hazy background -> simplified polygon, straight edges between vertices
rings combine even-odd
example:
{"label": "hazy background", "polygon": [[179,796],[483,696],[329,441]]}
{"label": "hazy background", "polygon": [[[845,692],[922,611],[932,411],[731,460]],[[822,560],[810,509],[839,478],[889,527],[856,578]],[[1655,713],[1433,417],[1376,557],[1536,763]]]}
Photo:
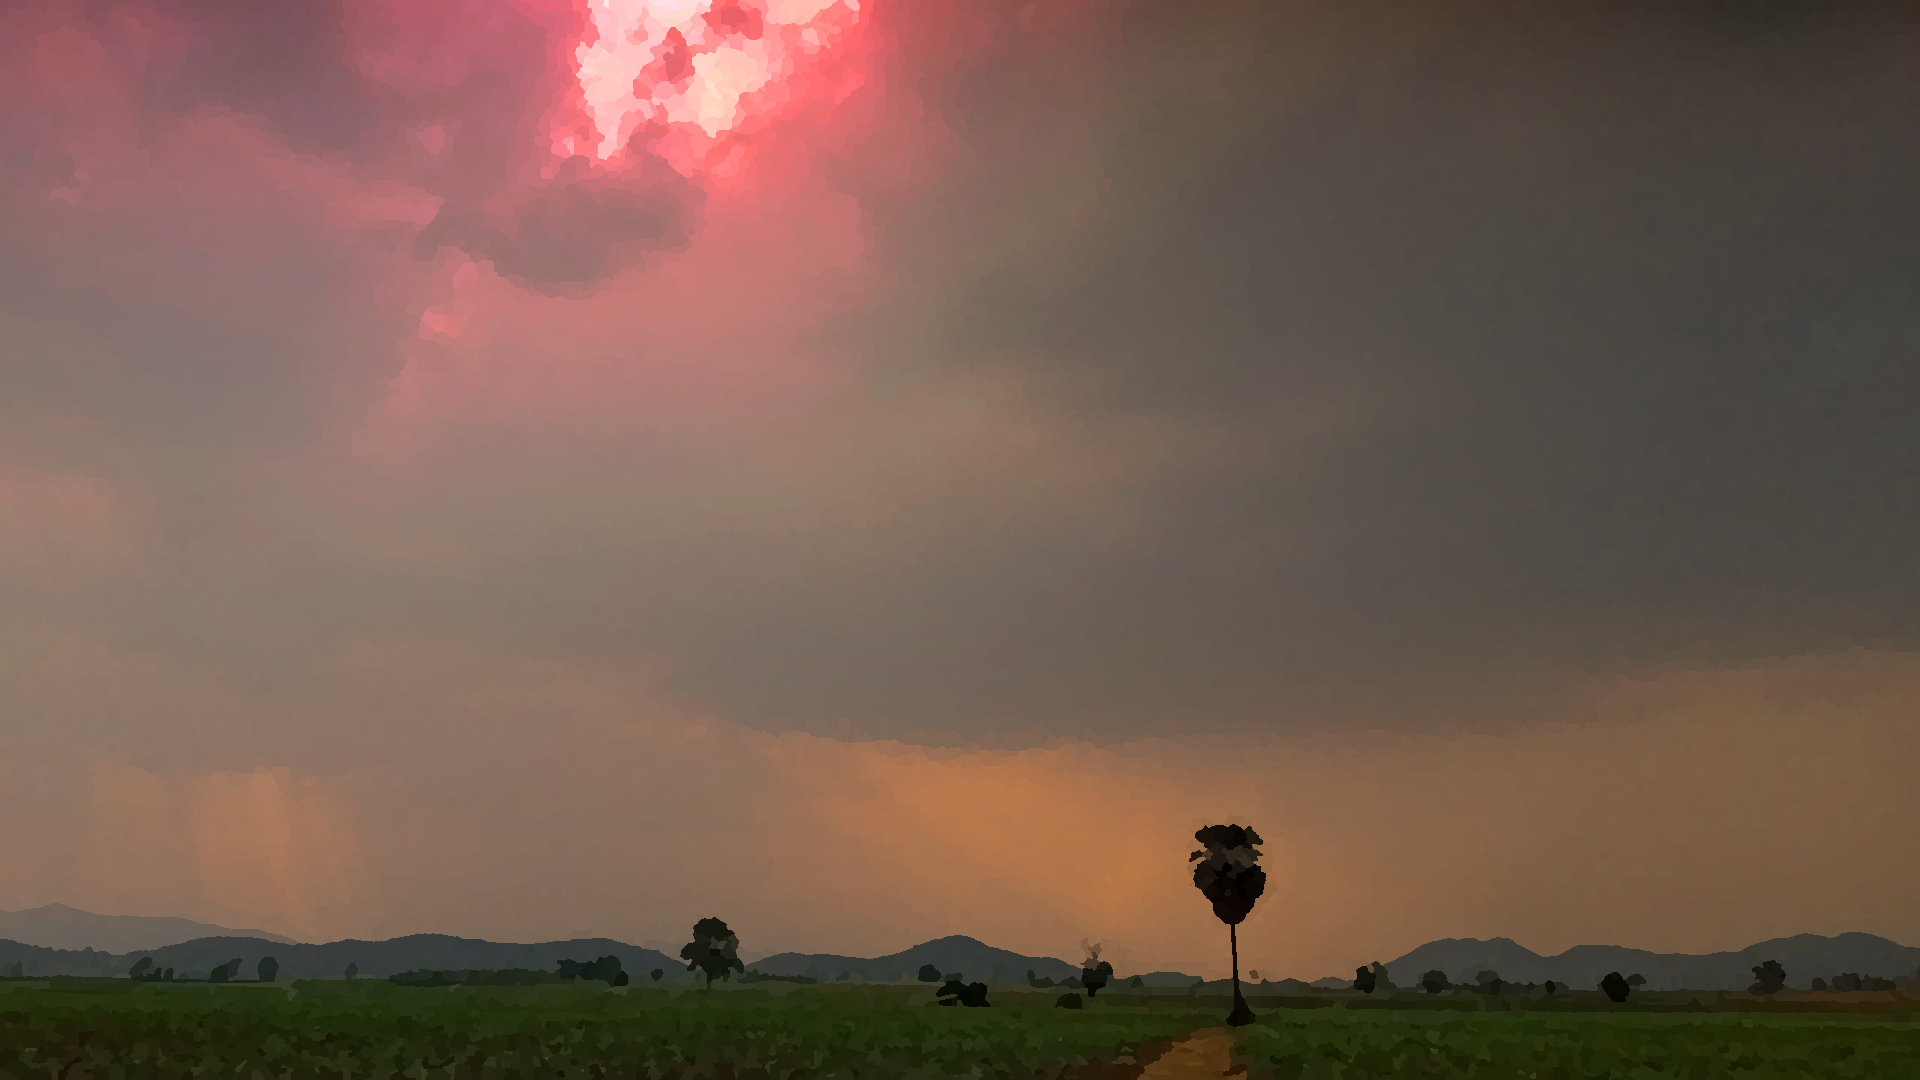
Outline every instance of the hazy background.
{"label": "hazy background", "polygon": [[1444,936],[1510,936],[1545,954],[1586,941],[1701,952],[1792,933],[1864,930],[1918,943],[1920,500],[1920,202],[1920,19],[1870,5],[1122,3],[882,2],[729,169],[686,179],[659,162],[556,174],[543,136],[568,103],[584,13],[556,0],[285,6],[176,1],[18,5],[0,23],[0,597],[0,909],[48,903],[263,927],[309,939],[437,931],[518,941],[591,933],[675,948],[696,917],[726,917],[751,955],[789,949],[878,955],[948,932],[1068,958],[1089,936],[1122,968],[1223,972],[1219,927],[1186,877],[1193,828],[1242,820],[1268,837],[1271,886],[1245,933],[1246,967],[1316,978]]}

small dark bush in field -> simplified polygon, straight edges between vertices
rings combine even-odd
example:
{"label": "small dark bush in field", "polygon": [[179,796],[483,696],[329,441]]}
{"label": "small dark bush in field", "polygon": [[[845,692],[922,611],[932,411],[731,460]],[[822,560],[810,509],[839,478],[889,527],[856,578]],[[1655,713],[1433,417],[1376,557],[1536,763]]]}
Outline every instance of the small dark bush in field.
{"label": "small dark bush in field", "polygon": [[942,974],[937,966],[927,963],[920,968],[917,977],[920,982],[932,983],[941,981]]}
{"label": "small dark bush in field", "polygon": [[946,982],[936,994],[940,1004],[948,1006],[957,1005],[968,1007],[988,1007],[987,995],[988,987],[982,982],[963,984],[957,977]]}
{"label": "small dark bush in field", "polygon": [[1548,980],[1543,987],[1544,991],[1547,996],[1552,996],[1558,992],[1561,987],[1552,980]]}
{"label": "small dark bush in field", "polygon": [[1056,1001],[1056,1008],[1081,1009],[1085,1006],[1080,995],[1073,993],[1068,993],[1059,996]]}
{"label": "small dark bush in field", "polygon": [[1421,986],[1428,994],[1438,994],[1450,988],[1451,984],[1445,973],[1437,969],[1426,972],[1419,981]]}
{"label": "small dark bush in field", "polygon": [[1611,1000],[1617,1003],[1625,1002],[1631,990],[1631,985],[1618,971],[1607,974],[1598,984],[1598,988]]}
{"label": "small dark bush in field", "polygon": [[1356,974],[1352,985],[1354,990],[1371,995],[1375,989],[1376,985],[1375,975],[1370,968],[1363,966],[1356,969]]}
{"label": "small dark bush in field", "polygon": [[1030,969],[1026,973],[1027,979],[1030,986],[1036,988],[1051,988],[1056,984],[1051,977],[1037,977],[1034,971]]}
{"label": "small dark bush in field", "polygon": [[1127,984],[1130,989],[1142,989],[1144,985],[1143,977],[1139,975],[1135,975],[1128,980]]}
{"label": "small dark bush in field", "polygon": [[1750,988],[1750,992],[1759,995],[1770,996],[1785,988],[1785,973],[1783,967],[1776,960],[1769,960],[1752,968],[1756,981]]}
{"label": "small dark bush in field", "polygon": [[652,981],[657,982],[661,981],[664,975],[664,969],[656,968],[649,973]]}
{"label": "small dark bush in field", "polygon": [[256,971],[256,979],[260,982],[273,982],[277,978],[279,967],[278,960],[270,955],[262,958],[257,962]]}
{"label": "small dark bush in field", "polygon": [[1829,988],[1826,980],[1816,976],[1811,983],[1810,989],[1815,992],[1826,992]]}

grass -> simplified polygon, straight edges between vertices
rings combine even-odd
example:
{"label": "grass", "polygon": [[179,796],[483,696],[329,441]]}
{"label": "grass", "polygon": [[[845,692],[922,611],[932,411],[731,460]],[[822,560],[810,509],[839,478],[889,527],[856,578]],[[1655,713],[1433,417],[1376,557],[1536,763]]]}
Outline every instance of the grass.
{"label": "grass", "polygon": [[[931,1008],[932,987],[875,986],[735,987],[708,993],[635,986],[619,992],[592,986],[400,988],[379,980],[268,985],[136,984],[126,980],[60,979],[0,989],[0,1077],[46,1077],[50,1080],[129,1080],[150,1076],[306,1080],[345,1077],[729,1078],[928,1078],[1120,1080],[1137,1072],[1129,1062],[1193,1030],[1220,1027],[1228,1000],[1211,996],[1103,994],[1085,1011],[1054,1009],[1055,991],[995,990],[989,1009]],[[1619,1080],[1820,1077],[1920,1080],[1920,1028],[1911,1011],[1841,1016],[1785,1011],[1723,1011],[1691,998],[1614,1007],[1597,996],[1499,1004],[1424,995],[1383,999],[1254,999],[1260,1021],[1240,1033],[1237,1054],[1249,1080],[1412,1077]]]}
{"label": "grass", "polygon": [[1920,1078],[1920,1027],[1907,1015],[1841,1017],[1785,1013],[1532,1010],[1469,1012],[1436,1010],[1338,1009],[1309,1012],[1268,1011],[1244,1035],[1239,1052],[1250,1080],[1334,1080],[1338,1078],[1510,1078],[1514,1080],[1631,1080],[1731,1078],[1873,1078],[1877,1080]]}
{"label": "grass", "polygon": [[256,1077],[551,1077],[912,1078],[916,1077],[1041,1078],[1095,1075],[1097,1063],[1136,1055],[1146,1042],[1172,1039],[1210,1019],[1184,1010],[1071,1011],[1052,1008],[1052,995],[1008,994],[988,1010],[929,1007],[929,989],[814,989],[800,994],[734,990],[709,995],[637,988],[625,993],[570,987],[409,989],[378,982],[296,984],[291,990],[252,986],[139,986],[123,981],[110,990],[67,988],[0,994],[0,1074],[64,1079],[143,1076]]}

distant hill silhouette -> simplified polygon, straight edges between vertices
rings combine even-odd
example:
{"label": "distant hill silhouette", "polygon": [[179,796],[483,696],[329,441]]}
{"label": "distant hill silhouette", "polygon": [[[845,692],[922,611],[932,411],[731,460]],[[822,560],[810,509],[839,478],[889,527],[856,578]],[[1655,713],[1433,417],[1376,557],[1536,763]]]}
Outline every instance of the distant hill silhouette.
{"label": "distant hill silhouette", "polygon": [[1491,969],[1508,982],[1543,982],[1550,979],[1580,989],[1591,989],[1609,971],[1642,974],[1648,989],[1738,990],[1753,983],[1752,967],[1770,959],[1779,961],[1786,970],[1789,988],[1806,989],[1814,977],[1828,978],[1839,972],[1857,972],[1891,978],[1910,976],[1920,964],[1920,948],[1907,947],[1874,935],[1854,932],[1831,937],[1809,934],[1768,940],[1735,952],[1703,954],[1667,954],[1615,946],[1579,945],[1553,957],[1541,956],[1509,939],[1444,939],[1423,945],[1385,965],[1392,979],[1400,985],[1413,985],[1425,971],[1439,969],[1455,982],[1471,982],[1479,970]]}
{"label": "distant hill silhouette", "polygon": [[149,950],[135,950],[119,955],[95,951],[51,950],[0,939],[0,966],[20,960],[29,975],[122,975],[141,957],[152,957],[157,968],[174,968],[180,977],[202,978],[216,966],[239,957],[245,972],[252,972],[260,957],[271,955],[278,961],[280,978],[341,978],[348,964],[356,964],[361,977],[381,978],[410,970],[447,970],[554,969],[561,959],[588,961],[607,955],[618,956],[625,971],[643,973],[657,967],[666,969],[670,976],[684,976],[685,964],[654,950],[607,939],[582,939],[529,944],[503,943],[424,933],[381,941],[344,940],[322,944],[286,943],[251,937],[214,936]]}
{"label": "distant hill silhouette", "polygon": [[219,936],[255,938],[282,944],[292,939],[258,929],[236,929],[179,918],[96,914],[57,903],[35,908],[0,912],[0,938],[50,949],[71,950],[92,949],[116,954],[168,946],[200,938]]}
{"label": "distant hill silhouette", "polygon": [[1049,957],[1032,957],[993,947],[971,937],[954,935],[922,943],[900,952],[875,958],[866,958],[829,954],[778,953],[749,964],[748,968],[772,975],[806,975],[825,982],[837,980],[843,972],[860,981],[913,981],[922,965],[931,964],[943,973],[963,973],[968,980],[1004,985],[1025,983],[1027,970],[1056,981],[1079,974],[1080,965]]}

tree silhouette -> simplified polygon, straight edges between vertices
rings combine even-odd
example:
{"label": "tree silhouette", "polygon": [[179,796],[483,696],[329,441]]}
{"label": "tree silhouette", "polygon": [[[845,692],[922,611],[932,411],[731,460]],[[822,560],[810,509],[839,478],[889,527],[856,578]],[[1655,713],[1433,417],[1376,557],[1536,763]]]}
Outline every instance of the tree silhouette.
{"label": "tree silhouette", "polygon": [[1135,975],[1128,980],[1127,985],[1130,989],[1140,989],[1144,988],[1144,978],[1140,975]]}
{"label": "tree silhouette", "polygon": [[1764,996],[1770,996],[1785,988],[1785,972],[1779,961],[1768,960],[1751,969],[1755,976],[1755,983],[1749,988],[1751,993]]}
{"label": "tree silhouette", "polygon": [[1476,982],[1480,992],[1498,996],[1505,984],[1494,970],[1482,970],[1476,974]]}
{"label": "tree silhouette", "polygon": [[583,962],[564,959],[557,962],[557,973],[558,978],[602,981],[612,985],[628,985],[621,979],[625,975],[619,957],[609,954],[591,962]]}
{"label": "tree silhouette", "polygon": [[1026,973],[1029,985],[1034,988],[1052,988],[1055,984],[1054,980],[1050,977],[1037,977],[1035,972],[1030,968]]}
{"label": "tree silhouette", "polygon": [[1552,980],[1548,980],[1543,986],[1546,996],[1553,996],[1561,987]]}
{"label": "tree silhouette", "polygon": [[[1811,990],[1818,992],[1824,992],[1828,990],[1828,986],[1827,982],[1824,978],[1816,977],[1811,982]],[[1836,982],[1838,981],[1838,977],[1836,977]]]}
{"label": "tree silhouette", "polygon": [[228,969],[224,964],[213,969],[209,974],[208,981],[212,983],[224,983],[228,981]]}
{"label": "tree silhouette", "polygon": [[1087,954],[1082,966],[1080,977],[1080,983],[1085,989],[1089,998],[1094,996],[1113,979],[1113,969],[1110,963],[1098,960],[1102,945],[1096,943],[1091,944],[1083,939],[1083,948]]}
{"label": "tree silhouette", "polygon": [[941,982],[942,974],[937,966],[927,962],[920,968],[917,976],[919,981],[927,983]]}
{"label": "tree silhouette", "polygon": [[1246,918],[1264,891],[1267,876],[1257,864],[1261,839],[1255,830],[1237,825],[1209,825],[1197,831],[1194,837],[1203,847],[1190,855],[1189,861],[1196,863],[1193,873],[1194,884],[1210,902],[1217,917],[1229,926],[1234,998],[1234,1006],[1226,1022],[1231,1026],[1244,1026],[1253,1022],[1253,1014],[1242,995],[1237,958],[1237,926]]}
{"label": "tree silhouette", "polygon": [[1092,970],[1083,970],[1081,980],[1088,997],[1092,997],[1112,980],[1113,972],[1112,964],[1101,960]]}
{"label": "tree silhouette", "polygon": [[1443,971],[1436,969],[1425,972],[1420,981],[1421,986],[1428,994],[1438,994],[1450,988],[1451,983]]}
{"label": "tree silhouette", "polygon": [[1632,988],[1628,981],[1618,972],[1614,971],[1607,974],[1599,983],[1599,989],[1610,999],[1616,1003],[1623,1003],[1627,998]]}
{"label": "tree silhouette", "polygon": [[264,956],[257,962],[256,973],[257,981],[266,983],[275,981],[279,970],[279,964],[276,958],[269,956]]}
{"label": "tree silhouette", "polygon": [[733,971],[744,971],[744,966],[737,956],[739,940],[723,921],[716,917],[709,917],[696,922],[692,934],[693,940],[681,949],[680,958],[688,961],[688,971],[698,970],[704,973],[708,990],[715,977],[728,978]]}
{"label": "tree silhouette", "polygon": [[357,976],[359,971],[357,962],[350,962],[345,969],[345,976],[348,981],[354,980]]}
{"label": "tree silhouette", "polygon": [[1647,981],[1643,975],[1636,973],[1631,975],[1627,976],[1627,984],[1634,990],[1639,990]]}
{"label": "tree silhouette", "polygon": [[1374,977],[1376,988],[1383,991],[1390,991],[1396,988],[1389,978],[1387,969],[1377,961],[1371,964],[1371,971]]}
{"label": "tree silhouette", "polygon": [[151,957],[143,957],[130,967],[129,974],[130,978],[137,980],[147,977],[154,967],[154,962]]}
{"label": "tree silhouette", "polygon": [[664,969],[656,968],[650,971],[649,975],[651,980],[657,983],[662,980],[664,973]]}
{"label": "tree silhouette", "polygon": [[1366,994],[1371,994],[1376,986],[1376,979],[1373,971],[1365,966],[1357,967],[1353,985],[1353,989]]}

